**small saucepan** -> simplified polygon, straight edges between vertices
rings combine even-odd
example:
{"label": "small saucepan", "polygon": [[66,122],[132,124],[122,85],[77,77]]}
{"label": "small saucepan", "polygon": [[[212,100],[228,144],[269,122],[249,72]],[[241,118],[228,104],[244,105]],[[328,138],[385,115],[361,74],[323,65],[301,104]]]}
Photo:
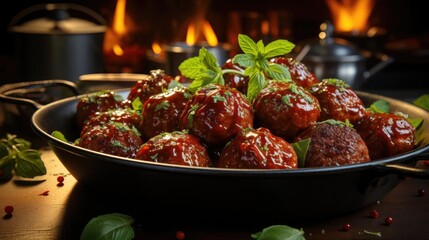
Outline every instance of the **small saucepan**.
{"label": "small saucepan", "polygon": [[33,147],[40,147],[47,144],[41,141],[34,133],[31,128],[31,118],[36,110],[47,104],[67,97],[79,95],[80,93],[76,84],[68,80],[56,79],[46,80],[11,83],[0,86],[0,126],[3,134],[8,133],[18,135],[18,137],[25,138],[29,140],[33,143]]}
{"label": "small saucepan", "polygon": [[[312,39],[301,42],[295,49],[298,52],[297,59],[304,63],[310,71],[314,73],[319,79],[330,78],[337,78],[343,80],[347,83],[354,89],[361,89],[362,85],[370,78],[390,64],[395,60],[391,57],[382,53],[373,53],[369,51],[360,50],[354,45],[345,39],[333,37],[333,26],[328,21],[320,25],[321,31],[318,39]],[[374,59],[377,63],[369,68],[368,61]]]}

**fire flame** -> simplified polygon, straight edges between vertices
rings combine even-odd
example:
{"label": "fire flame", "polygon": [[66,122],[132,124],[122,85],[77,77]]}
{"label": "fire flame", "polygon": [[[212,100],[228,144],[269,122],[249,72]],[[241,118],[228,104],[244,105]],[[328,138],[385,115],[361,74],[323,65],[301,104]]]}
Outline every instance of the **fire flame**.
{"label": "fire flame", "polygon": [[359,31],[363,31],[368,29],[368,21],[375,2],[374,0],[325,0],[333,16],[333,20],[336,31],[343,32]]}
{"label": "fire flame", "polygon": [[121,44],[121,40],[129,31],[125,23],[126,13],[126,0],[117,0],[114,14],[113,19],[112,27],[106,32],[103,46],[105,52],[113,52],[117,56],[121,56],[124,54],[124,50]]}
{"label": "fire flame", "polygon": [[201,23],[197,23],[197,24],[193,23],[193,22],[189,24],[187,31],[186,39],[186,43],[188,46],[192,46],[196,44],[199,38],[200,40],[201,31],[204,36],[209,46],[217,46],[218,44],[218,40],[214,31],[212,27],[208,21],[204,19]]}
{"label": "fire flame", "polygon": [[157,54],[161,54],[162,53],[162,49],[159,43],[155,42],[153,42],[152,45],[152,49],[153,53]]}

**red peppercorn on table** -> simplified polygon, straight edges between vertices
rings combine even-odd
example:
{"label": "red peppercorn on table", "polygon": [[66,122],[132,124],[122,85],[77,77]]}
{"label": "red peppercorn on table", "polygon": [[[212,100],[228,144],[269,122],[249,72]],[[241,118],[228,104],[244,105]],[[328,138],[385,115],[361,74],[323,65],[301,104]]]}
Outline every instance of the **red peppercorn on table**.
{"label": "red peppercorn on table", "polygon": [[[429,230],[428,226],[429,214],[429,194],[425,194],[424,190],[429,191],[429,181],[411,178],[404,178],[400,184],[383,199],[356,212],[330,219],[316,220],[308,219],[308,222],[281,221],[271,222],[268,217],[270,213],[262,219],[249,212],[249,216],[233,216],[241,221],[228,221],[229,216],[214,218],[203,211],[199,213],[191,213],[183,209],[165,212],[161,209],[151,209],[151,206],[145,206],[140,198],[144,193],[136,195],[129,195],[117,194],[117,191],[99,191],[95,189],[88,189],[80,184],[71,176],[51,150],[45,148],[42,152],[42,158],[47,169],[47,175],[30,180],[15,177],[8,181],[0,184],[0,204],[3,214],[0,224],[0,239],[79,239],[81,233],[86,224],[94,217],[105,214],[114,213],[122,213],[132,216],[135,220],[134,225],[135,239],[179,239],[214,239],[252,239],[250,235],[272,225],[285,225],[304,230],[306,239],[377,239],[380,233],[383,239],[429,239]],[[123,186],[132,190],[134,186]],[[170,201],[174,201],[173,195]]]}

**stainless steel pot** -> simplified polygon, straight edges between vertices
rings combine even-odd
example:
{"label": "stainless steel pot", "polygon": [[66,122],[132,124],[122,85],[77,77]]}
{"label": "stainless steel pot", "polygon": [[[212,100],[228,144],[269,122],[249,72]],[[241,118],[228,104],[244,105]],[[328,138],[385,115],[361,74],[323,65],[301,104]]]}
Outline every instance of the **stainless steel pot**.
{"label": "stainless steel pot", "polygon": [[85,7],[74,4],[40,4],[25,9],[16,15],[9,24],[9,30],[14,34],[16,59],[18,71],[20,81],[31,81],[47,79],[65,79],[71,81],[76,82],[81,75],[90,73],[103,72],[103,56],[102,47],[106,28],[104,19],[94,11]]}
{"label": "stainless steel pot", "polygon": [[[393,62],[393,58],[387,55],[380,53],[373,53],[368,51],[364,51],[359,49],[351,43],[344,39],[333,37],[334,26],[328,21],[320,25],[321,31],[318,39],[306,40],[296,46],[295,50],[300,53],[297,56],[298,60],[305,64],[309,70],[315,74],[319,79],[330,78],[335,78],[343,80],[347,83],[354,89],[360,89],[365,82],[375,74]],[[376,59],[377,63],[368,69],[368,61],[372,58]]]}

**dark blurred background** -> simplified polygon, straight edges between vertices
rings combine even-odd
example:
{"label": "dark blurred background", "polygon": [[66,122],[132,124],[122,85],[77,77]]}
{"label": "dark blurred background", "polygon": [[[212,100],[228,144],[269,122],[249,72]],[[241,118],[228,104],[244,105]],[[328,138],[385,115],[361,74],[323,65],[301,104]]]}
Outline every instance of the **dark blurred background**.
{"label": "dark blurred background", "polygon": [[[235,45],[236,34],[239,32],[267,40],[278,38],[285,38],[295,43],[311,38],[317,37],[319,30],[319,25],[326,20],[333,20],[332,13],[326,1],[320,1],[302,0],[298,1],[268,0],[263,1],[253,0],[225,0],[209,1],[187,0],[172,1],[166,0],[127,0],[126,5],[127,24],[132,25],[132,30],[127,36],[127,45],[140,55],[127,67],[116,61],[106,61],[105,72],[126,72],[147,73],[152,67],[162,65],[162,58],[153,59],[146,53],[152,51],[154,42],[163,44],[174,41],[184,40],[186,28],[193,19],[204,18],[211,24],[220,42],[228,42]],[[357,44],[359,48],[368,49],[374,52],[381,52],[393,57],[395,61],[373,77],[365,85],[365,89],[399,89],[408,88],[429,89],[429,79],[426,75],[429,68],[429,28],[427,24],[427,12],[423,1],[413,0],[375,0],[368,21],[368,27],[376,27],[377,33],[371,37],[360,34],[338,34],[338,37],[343,37]],[[65,3],[58,1],[18,0],[7,3],[8,7],[1,7],[1,24],[3,43],[0,48],[0,83],[16,82],[20,81],[15,59],[16,48],[13,34],[8,30],[11,20],[22,10],[36,4],[53,3]],[[111,27],[117,1],[113,0],[103,1],[99,0],[87,1],[80,0],[66,2],[83,5],[95,11],[105,18],[109,28]],[[276,29],[265,33],[262,26],[265,22],[269,22],[271,27],[275,24]],[[346,3],[355,1],[342,1]]]}

